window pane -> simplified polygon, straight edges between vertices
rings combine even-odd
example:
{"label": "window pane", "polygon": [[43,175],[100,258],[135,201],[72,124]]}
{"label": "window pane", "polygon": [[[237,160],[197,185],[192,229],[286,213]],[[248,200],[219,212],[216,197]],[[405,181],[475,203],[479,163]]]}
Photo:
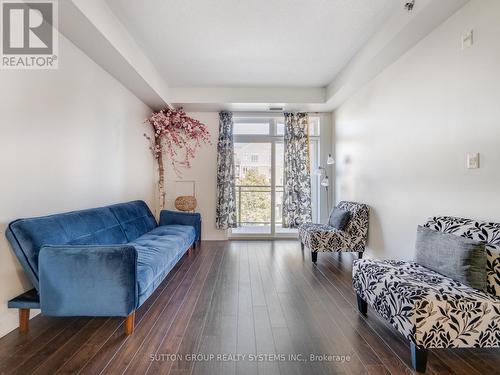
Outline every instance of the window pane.
{"label": "window pane", "polygon": [[278,121],[277,123],[277,127],[276,132],[277,130],[277,135],[284,135],[284,123],[282,121]]}
{"label": "window pane", "polygon": [[[279,235],[294,234],[296,229],[283,228],[282,208],[284,151],[283,140],[285,126],[283,117],[264,118],[260,117],[235,117],[234,134],[238,136],[234,145],[236,198],[237,202],[238,227],[231,230],[233,234],[243,235],[248,234],[254,235],[275,233]],[[318,166],[320,123],[320,116],[314,115],[309,118],[311,171],[315,171]],[[319,181],[320,177],[311,172],[313,217],[313,222],[318,222],[319,210],[318,204],[320,190]],[[271,186],[271,181],[275,181],[275,187]],[[275,150],[273,159],[271,150]],[[271,173],[275,172],[274,179]]]}
{"label": "window pane", "polygon": [[310,136],[319,136],[320,134],[320,118],[318,117],[310,117],[309,120],[309,132]]}
{"label": "window pane", "polygon": [[239,122],[235,121],[234,126],[234,135],[269,135],[269,122],[263,122],[260,123],[256,122]]}

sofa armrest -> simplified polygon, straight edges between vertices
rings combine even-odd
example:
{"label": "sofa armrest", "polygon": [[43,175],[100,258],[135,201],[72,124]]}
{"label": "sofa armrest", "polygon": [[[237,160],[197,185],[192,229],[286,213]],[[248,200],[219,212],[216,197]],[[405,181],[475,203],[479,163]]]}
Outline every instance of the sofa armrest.
{"label": "sofa armrest", "polygon": [[182,212],[178,211],[162,210],[160,214],[160,220],[159,225],[190,225],[194,227],[196,231],[196,241],[199,241],[201,238],[201,217],[200,213]]}
{"label": "sofa armrest", "polygon": [[43,246],[39,254],[39,270],[40,300],[42,313],[51,316],[127,316],[136,309],[138,301],[137,280],[137,251],[133,246],[125,245],[99,246]]}

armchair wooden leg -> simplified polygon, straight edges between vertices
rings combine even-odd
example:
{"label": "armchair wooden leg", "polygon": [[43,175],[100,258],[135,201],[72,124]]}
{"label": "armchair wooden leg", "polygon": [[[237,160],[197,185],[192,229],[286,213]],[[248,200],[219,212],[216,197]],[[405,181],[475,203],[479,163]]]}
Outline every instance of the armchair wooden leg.
{"label": "armchair wooden leg", "polygon": [[358,252],[358,259],[362,259],[363,256],[363,252]]}
{"label": "armchair wooden leg", "polygon": [[312,262],[315,263],[317,262],[317,256],[318,252],[311,252]]}
{"label": "armchair wooden leg", "polygon": [[364,300],[357,294],[357,301],[358,309],[359,311],[362,315],[367,316],[367,302]]}
{"label": "armchair wooden leg", "polygon": [[29,329],[29,323],[30,309],[19,309],[19,331],[22,333],[27,333]]}
{"label": "armchair wooden leg", "polygon": [[302,243],[300,243],[301,247],[302,252],[304,249],[304,243],[300,242]]}
{"label": "armchair wooden leg", "polygon": [[412,367],[418,372],[424,373],[426,370],[428,351],[427,349],[419,348],[418,348],[412,341],[410,345],[411,353]]}
{"label": "armchair wooden leg", "polygon": [[125,321],[124,327],[125,329],[125,335],[127,335],[127,336],[133,333],[135,325],[135,311],[128,315]]}

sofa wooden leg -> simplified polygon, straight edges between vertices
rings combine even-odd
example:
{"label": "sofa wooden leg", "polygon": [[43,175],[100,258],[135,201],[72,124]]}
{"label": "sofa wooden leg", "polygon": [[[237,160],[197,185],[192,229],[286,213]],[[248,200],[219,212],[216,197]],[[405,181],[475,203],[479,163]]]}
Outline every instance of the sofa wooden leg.
{"label": "sofa wooden leg", "polygon": [[312,262],[315,263],[317,262],[317,256],[318,252],[311,252]]}
{"label": "sofa wooden leg", "polygon": [[362,315],[367,316],[367,302],[364,300],[357,294],[357,301],[358,309],[359,311]]}
{"label": "sofa wooden leg", "polygon": [[363,256],[363,252],[358,252],[358,259],[362,259]]}
{"label": "sofa wooden leg", "polygon": [[424,373],[426,370],[428,351],[427,349],[419,348],[418,348],[412,341],[410,345],[411,353],[412,367],[418,372]]}
{"label": "sofa wooden leg", "polygon": [[301,247],[302,252],[304,249],[304,243],[300,242],[302,243],[300,243]]}
{"label": "sofa wooden leg", "polygon": [[125,335],[127,335],[127,336],[133,333],[135,325],[135,311],[128,315],[125,321],[124,327],[125,329]]}
{"label": "sofa wooden leg", "polygon": [[29,323],[30,309],[19,309],[19,331],[22,333],[27,333],[29,329]]}

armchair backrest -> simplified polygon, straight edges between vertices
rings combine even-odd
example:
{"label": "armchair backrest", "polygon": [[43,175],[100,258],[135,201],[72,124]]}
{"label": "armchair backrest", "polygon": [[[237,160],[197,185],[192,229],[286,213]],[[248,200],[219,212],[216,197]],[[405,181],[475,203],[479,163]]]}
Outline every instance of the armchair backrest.
{"label": "armchair backrest", "polygon": [[437,216],[429,219],[424,226],[434,230],[457,235],[485,243],[487,255],[487,291],[496,296],[500,296],[500,223],[486,222],[478,221],[470,219],[445,216]]}
{"label": "armchair backrest", "polygon": [[367,243],[368,236],[369,218],[369,206],[365,204],[361,203],[345,201],[341,201],[337,206],[339,208],[351,212],[351,218],[347,226],[346,231],[351,237],[352,241],[355,245],[353,251],[363,251]]}

